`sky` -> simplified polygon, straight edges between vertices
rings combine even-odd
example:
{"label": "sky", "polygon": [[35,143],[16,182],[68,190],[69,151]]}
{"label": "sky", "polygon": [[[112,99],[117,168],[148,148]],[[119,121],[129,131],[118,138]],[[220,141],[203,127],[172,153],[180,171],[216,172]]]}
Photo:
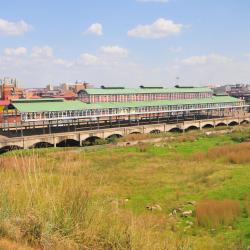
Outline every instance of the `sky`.
{"label": "sky", "polygon": [[0,0],[0,78],[7,77],[17,78],[22,87],[42,87],[50,83],[55,85],[64,82],[86,81],[97,86],[101,85],[134,87],[139,85],[166,86],[178,84],[199,86],[208,84],[249,83],[250,79],[250,1],[245,0],[145,0],[24,0]]}

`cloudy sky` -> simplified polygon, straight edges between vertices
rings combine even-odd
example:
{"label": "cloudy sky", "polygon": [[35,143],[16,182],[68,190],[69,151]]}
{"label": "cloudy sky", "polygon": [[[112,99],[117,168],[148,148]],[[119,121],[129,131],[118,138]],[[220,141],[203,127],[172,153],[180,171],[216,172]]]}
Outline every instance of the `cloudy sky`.
{"label": "cloudy sky", "polygon": [[71,82],[82,80],[98,85],[102,84],[135,86],[143,84],[152,85],[171,85],[176,84],[176,78],[180,78],[178,83],[195,85],[250,82],[250,1],[246,0],[120,0],[22,0],[0,0],[0,78],[5,76],[16,77],[23,87],[37,87],[44,86],[49,83]]}

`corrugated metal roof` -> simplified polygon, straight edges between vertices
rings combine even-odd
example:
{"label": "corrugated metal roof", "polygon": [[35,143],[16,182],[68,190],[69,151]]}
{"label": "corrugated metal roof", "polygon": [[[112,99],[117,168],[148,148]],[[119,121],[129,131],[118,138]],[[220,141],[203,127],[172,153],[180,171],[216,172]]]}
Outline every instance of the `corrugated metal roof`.
{"label": "corrugated metal roof", "polygon": [[133,108],[137,107],[154,106],[163,106],[178,105],[199,104],[206,104],[225,103],[238,102],[242,100],[233,97],[227,96],[214,96],[210,98],[198,99],[190,99],[170,100],[164,100],[150,101],[130,102],[115,102],[97,103],[87,104],[89,109],[90,108],[94,108],[92,109],[101,108],[129,108],[129,107]]}
{"label": "corrugated metal roof", "polygon": [[85,90],[87,94],[95,95],[99,95],[118,94],[147,94],[166,93],[187,93],[206,92],[211,92],[213,91],[209,88],[203,87],[182,87],[184,88],[178,87],[180,88],[172,87],[168,87],[163,88],[155,87],[156,88],[151,87],[149,88],[123,88],[125,89],[119,88],[95,88],[85,89]]}
{"label": "corrugated metal roof", "polygon": [[193,99],[171,100],[150,101],[132,102],[117,102],[97,103],[93,103],[89,104],[78,101],[67,101],[63,99],[48,99],[45,102],[44,99],[34,100],[30,100],[26,102],[22,102],[12,101],[12,103],[15,107],[15,108],[21,112],[36,112],[57,111],[80,110],[89,109],[112,108],[130,108],[150,106],[165,106],[176,105],[199,104],[207,104],[226,103],[230,103],[239,102],[243,100],[228,96],[214,96],[210,98],[200,99]]}
{"label": "corrugated metal roof", "polygon": [[18,110],[21,112],[37,112],[56,111],[79,110],[80,110],[84,108],[84,104],[80,101],[67,101],[63,99],[49,99],[45,98],[47,99],[40,99],[21,101],[12,101],[13,106]]}

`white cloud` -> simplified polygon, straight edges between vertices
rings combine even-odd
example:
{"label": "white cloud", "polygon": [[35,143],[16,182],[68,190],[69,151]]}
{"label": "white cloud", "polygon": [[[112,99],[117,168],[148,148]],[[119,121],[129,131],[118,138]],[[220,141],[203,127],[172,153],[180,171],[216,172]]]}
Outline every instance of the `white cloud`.
{"label": "white cloud", "polygon": [[33,47],[32,50],[31,57],[36,58],[46,58],[53,57],[53,49],[51,47],[47,46],[42,46],[44,47]]}
{"label": "white cloud", "polygon": [[168,0],[137,0],[137,2],[150,3],[148,2],[157,3],[167,3],[170,1]]}
{"label": "white cloud", "polygon": [[87,53],[83,53],[82,55],[81,53],[80,60],[84,65],[89,66],[93,66],[100,65],[101,63],[101,59],[98,57],[92,54]]}
{"label": "white cloud", "polygon": [[90,26],[85,33],[87,34],[91,34],[99,36],[102,36],[103,34],[103,28],[102,24],[98,23],[94,23],[90,25]]}
{"label": "white cloud", "polygon": [[9,56],[19,56],[26,55],[27,53],[27,49],[24,47],[19,47],[15,48],[8,48],[4,49],[4,55]]}
{"label": "white cloud", "polygon": [[[57,57],[55,56],[51,47],[46,46],[42,46],[28,50],[24,56],[16,56],[16,53],[2,53],[0,56],[0,75],[6,76],[16,77],[24,87],[42,87],[49,83],[56,83],[68,81],[73,82],[77,79],[80,79],[97,84],[105,84],[114,85],[122,81],[122,85],[133,87],[135,83],[143,83],[147,85],[157,84],[172,85],[176,84],[176,76],[180,77],[179,83],[190,85],[201,85],[209,83],[219,84],[240,82],[249,83],[250,61],[242,56],[242,60],[236,59],[232,59],[228,56],[217,54],[211,54],[175,60],[171,60],[167,61],[163,64],[157,64],[153,63],[147,66],[137,61],[133,61],[128,57],[113,56],[113,54],[103,52],[101,47],[94,53],[84,53],[76,58],[68,59]],[[105,46],[108,47],[116,47],[114,46]]]}
{"label": "white cloud", "polygon": [[55,59],[53,61],[54,64],[64,66],[69,68],[69,67],[73,66],[73,63],[69,61],[59,58]]}
{"label": "white cloud", "polygon": [[157,39],[166,37],[179,34],[182,30],[184,26],[185,25],[175,23],[171,20],[167,20],[163,18],[159,18],[159,19],[154,22],[154,23],[147,25],[139,25],[133,29],[128,31],[128,36],[135,37],[150,39]]}
{"label": "white cloud", "polygon": [[27,32],[31,30],[32,30],[32,26],[25,22],[26,21],[21,20],[17,22],[11,22],[7,20],[1,19],[0,20],[0,35],[5,36],[18,36],[22,35]]}
{"label": "white cloud", "polygon": [[117,46],[105,46],[101,47],[101,51],[106,54],[115,56],[126,57],[128,56],[128,50],[124,48],[120,47],[116,45]]}
{"label": "white cloud", "polygon": [[224,64],[232,62],[232,59],[228,57],[222,55],[216,54],[209,54],[211,55],[193,56],[192,56],[188,58],[182,60],[182,62],[183,64],[192,66],[195,65],[202,65],[211,63],[214,64]]}

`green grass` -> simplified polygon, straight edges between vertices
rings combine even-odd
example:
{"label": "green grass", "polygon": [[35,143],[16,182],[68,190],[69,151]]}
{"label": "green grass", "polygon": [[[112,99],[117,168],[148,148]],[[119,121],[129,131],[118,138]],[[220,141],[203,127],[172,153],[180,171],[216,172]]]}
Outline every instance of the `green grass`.
{"label": "green grass", "polygon": [[[162,142],[155,144],[147,144],[125,147],[113,147],[105,146],[93,149],[76,148],[62,149],[40,149],[7,153],[0,158],[0,250],[1,248],[1,238],[11,246],[15,242],[24,249],[28,246],[32,248],[64,249],[166,249],[166,245],[171,249],[245,249],[250,243],[250,222],[245,205],[250,194],[250,163],[238,164],[232,164],[228,158],[218,157],[210,161],[208,152],[212,149],[220,150],[223,145],[239,145],[235,137],[248,137],[249,129],[245,128],[236,131],[231,134],[211,136],[204,135],[200,132],[193,132],[172,136],[171,141],[167,136]],[[198,202],[206,199],[213,199],[217,200],[232,199],[240,202],[242,209],[240,216],[234,222],[232,226],[222,225],[214,230],[196,224],[195,214],[187,218],[183,218],[179,212],[176,217],[169,217],[169,213],[178,208],[195,211],[195,206],[186,203],[192,201]],[[157,205],[161,207],[161,211],[150,211],[145,207]],[[242,151],[249,153],[247,147],[242,147]]]}

